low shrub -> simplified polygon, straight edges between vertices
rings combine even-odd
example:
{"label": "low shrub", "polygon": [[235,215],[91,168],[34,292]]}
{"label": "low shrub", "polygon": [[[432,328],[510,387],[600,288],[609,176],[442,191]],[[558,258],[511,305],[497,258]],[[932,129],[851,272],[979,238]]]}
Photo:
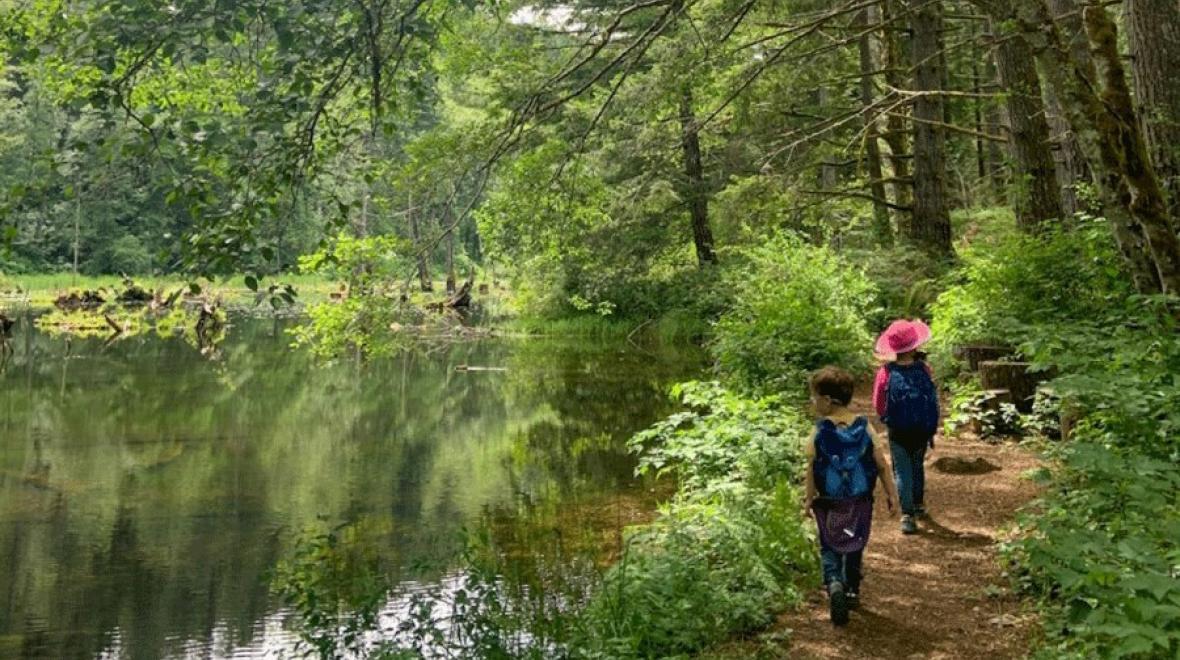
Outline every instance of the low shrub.
{"label": "low shrub", "polygon": [[685,383],[675,390],[689,409],[668,418],[633,438],[632,445],[640,455],[640,473],[676,474],[680,490],[654,523],[631,531],[621,560],[609,571],[583,614],[581,633],[574,646],[579,657],[663,657],[694,652],[731,635],[767,625],[775,613],[800,600],[799,581],[816,577],[815,547],[799,509],[798,477],[804,464],[799,439],[807,434],[807,424],[796,414],[782,410],[777,399],[746,400],[714,383]]}
{"label": "low shrub", "polygon": [[874,313],[876,290],[864,274],[826,248],[807,245],[798,239],[780,236],[744,253],[745,265],[731,268],[726,279],[735,296],[732,307],[719,319],[711,346],[720,373],[738,386],[755,391],[786,391],[802,395],[807,372],[827,364],[837,364],[858,372],[867,368],[871,338],[866,320]]}

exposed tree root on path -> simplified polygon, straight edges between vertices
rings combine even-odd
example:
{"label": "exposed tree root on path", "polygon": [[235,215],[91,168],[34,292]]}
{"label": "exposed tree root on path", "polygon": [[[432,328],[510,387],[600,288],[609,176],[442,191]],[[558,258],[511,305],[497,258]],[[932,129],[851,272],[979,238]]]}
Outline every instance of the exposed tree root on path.
{"label": "exposed tree root on path", "polygon": [[[1009,590],[997,559],[996,546],[1019,508],[1035,496],[1037,488],[1021,475],[1039,464],[1034,454],[1012,443],[990,444],[973,439],[950,437],[943,439],[926,461],[926,502],[931,518],[919,522],[921,532],[911,537],[900,534],[898,519],[889,516],[879,489],[873,527],[865,559],[865,577],[861,592],[862,605],[846,627],[835,628],[828,618],[826,597],[817,585],[800,609],[783,614],[771,629],[750,640],[728,644],[704,656],[709,658],[780,657],[815,659],[881,658],[988,659],[1025,657],[1036,621]],[[1001,469],[981,474],[948,474],[931,465],[940,457],[954,457],[968,461],[983,459]]]}

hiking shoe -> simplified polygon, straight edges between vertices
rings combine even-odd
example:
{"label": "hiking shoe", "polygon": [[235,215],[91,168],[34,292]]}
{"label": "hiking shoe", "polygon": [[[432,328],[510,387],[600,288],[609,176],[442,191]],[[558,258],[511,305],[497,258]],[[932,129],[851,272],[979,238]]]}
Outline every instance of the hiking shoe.
{"label": "hiking shoe", "polygon": [[927,519],[929,516],[927,511],[924,506],[918,506],[915,512],[915,517],[922,519]]}
{"label": "hiking shoe", "polygon": [[915,534],[919,531],[912,515],[902,515],[901,522],[901,529],[902,533],[908,535]]}
{"label": "hiking shoe", "polygon": [[849,621],[849,603],[842,583],[838,582],[833,582],[828,586],[830,616],[832,623],[837,626],[843,626]]}
{"label": "hiking shoe", "polygon": [[858,592],[852,591],[845,591],[845,597],[847,604],[848,610],[855,610],[859,609],[860,605],[859,595]]}

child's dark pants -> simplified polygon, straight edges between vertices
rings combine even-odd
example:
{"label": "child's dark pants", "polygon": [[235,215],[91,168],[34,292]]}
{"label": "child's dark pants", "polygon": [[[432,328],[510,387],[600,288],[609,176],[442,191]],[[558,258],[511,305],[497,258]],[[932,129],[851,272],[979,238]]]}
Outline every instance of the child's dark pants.
{"label": "child's dark pants", "polygon": [[924,504],[924,487],[925,483],[924,464],[925,455],[929,441],[929,437],[905,437],[895,440],[891,431],[890,444],[893,471],[900,505],[903,514],[914,515]]}
{"label": "child's dark pants", "polygon": [[821,542],[821,560],[825,587],[833,582],[841,582],[847,592],[857,592],[862,578],[862,568],[863,550],[844,554],[839,553],[825,545]]}

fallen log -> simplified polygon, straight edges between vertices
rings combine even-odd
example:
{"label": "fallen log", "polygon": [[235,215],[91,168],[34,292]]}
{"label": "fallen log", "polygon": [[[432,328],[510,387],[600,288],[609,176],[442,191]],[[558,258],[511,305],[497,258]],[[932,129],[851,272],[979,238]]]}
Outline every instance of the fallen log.
{"label": "fallen log", "polygon": [[116,335],[122,334],[124,330],[123,326],[116,322],[110,315],[104,314],[103,317],[109,327],[111,327]]}

